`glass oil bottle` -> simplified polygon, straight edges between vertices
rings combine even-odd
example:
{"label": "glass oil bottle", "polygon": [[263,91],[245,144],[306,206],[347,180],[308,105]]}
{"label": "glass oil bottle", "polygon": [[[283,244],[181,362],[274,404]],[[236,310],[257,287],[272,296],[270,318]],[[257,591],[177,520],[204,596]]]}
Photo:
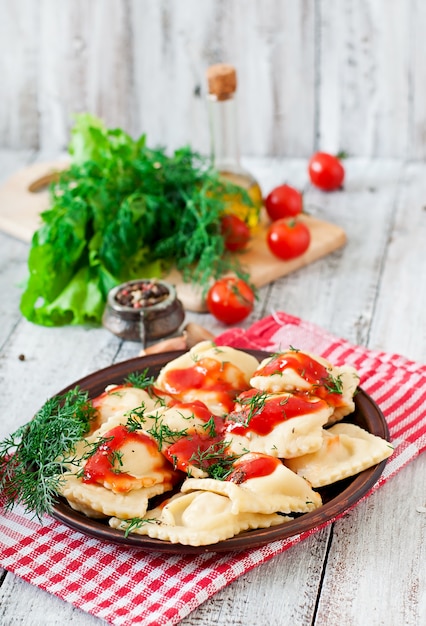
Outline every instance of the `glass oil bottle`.
{"label": "glass oil bottle", "polygon": [[240,193],[228,193],[225,197],[225,211],[235,214],[246,222],[250,228],[254,229],[259,222],[260,210],[262,206],[262,192],[258,183],[252,175],[240,165],[239,142],[237,123],[237,110],[235,97],[237,88],[237,77],[235,68],[231,65],[225,64],[211,65],[207,70],[208,96],[212,163],[222,179],[240,187],[246,191],[252,202],[251,207]]}

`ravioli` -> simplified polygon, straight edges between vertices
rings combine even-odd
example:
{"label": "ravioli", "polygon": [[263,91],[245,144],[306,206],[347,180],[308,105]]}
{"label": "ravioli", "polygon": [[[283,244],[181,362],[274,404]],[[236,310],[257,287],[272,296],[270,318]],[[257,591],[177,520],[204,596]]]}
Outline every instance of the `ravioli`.
{"label": "ravioli", "polygon": [[92,404],[97,411],[96,428],[98,428],[114,415],[119,414],[124,415],[129,411],[139,407],[144,407],[146,411],[151,411],[157,406],[158,400],[150,396],[146,390],[124,384],[122,385],[111,385],[106,388],[104,392],[92,400]]}
{"label": "ravioli", "polygon": [[170,485],[158,484],[153,486],[124,493],[116,493],[98,484],[86,484],[74,474],[65,474],[63,483],[59,489],[59,494],[66,498],[71,507],[91,518],[104,518],[115,516],[125,519],[144,516],[148,507],[149,499],[164,493]]}
{"label": "ravioli", "polygon": [[273,457],[255,453],[249,453],[241,457],[233,465],[233,470],[225,480],[215,480],[210,478],[202,479],[189,478],[182,484],[181,491],[185,493],[200,490],[207,491],[227,496],[231,502],[231,513],[235,515],[244,512],[249,512],[266,514],[277,513],[305,513],[313,510],[321,506],[322,502],[321,496],[312,489],[308,482],[283,465],[281,461]]}
{"label": "ravioli", "polygon": [[95,446],[94,451],[68,474],[64,474],[64,483],[60,488],[60,494],[66,498],[71,507],[84,513],[90,517],[120,516],[133,517],[143,516],[147,508],[149,499],[172,489],[180,477],[158,449],[156,442],[147,433],[130,431],[120,422],[121,416],[116,414],[98,430],[99,436],[80,444],[80,452],[84,451],[84,444]]}
{"label": "ravioli", "polygon": [[229,444],[229,449],[236,454],[242,454],[246,452],[258,452],[281,458],[289,458],[315,451],[321,447],[323,427],[333,412],[333,408],[320,398],[288,393],[276,394],[265,394],[256,390],[251,390],[240,395],[236,409],[226,417],[225,437]]}
{"label": "ravioli", "polygon": [[159,374],[156,384],[159,389],[180,401],[189,402],[196,400],[204,402],[213,414],[223,416],[233,408],[233,400],[240,392],[249,388],[249,380],[259,363],[255,357],[244,352],[230,347],[219,347],[209,340],[199,343],[188,352],[173,360],[163,367]]}
{"label": "ravioli", "polygon": [[347,423],[338,423],[323,432],[323,444],[317,452],[296,458],[284,460],[285,465],[295,472],[309,481],[315,487],[325,486],[354,475],[377,464],[390,456],[393,451],[393,446],[385,440],[368,432],[356,425]]}
{"label": "ravioli", "polygon": [[[196,491],[189,493],[179,493],[169,499],[160,506],[146,512],[144,517],[146,521],[137,527],[133,526],[132,532],[153,538],[185,545],[197,546],[210,545],[223,541],[249,529],[266,528],[284,523],[291,518],[275,514],[266,515],[248,512],[236,514],[231,513],[232,504],[228,497],[216,493],[205,491]],[[109,522],[111,527],[126,530],[130,522],[113,517]]]}
{"label": "ravioli", "polygon": [[[218,347],[212,342],[201,342],[189,351],[163,367],[151,388],[153,395],[129,385],[112,385],[92,401],[98,416],[89,434],[77,444],[60,492],[74,509],[94,518],[108,518],[111,527],[182,545],[202,546],[215,544],[250,529],[265,528],[285,523],[295,515],[308,513],[322,505],[321,496],[314,490],[358,473],[389,457],[393,449],[387,442],[354,425],[339,421],[355,407],[353,398],[360,377],[352,366],[335,367],[324,358],[292,349],[259,362],[253,356],[230,347]],[[166,498],[160,505],[157,497]]]}
{"label": "ravioli", "polygon": [[140,430],[132,431],[120,422],[122,416],[113,416],[98,432],[98,436],[88,440],[89,445],[94,446],[94,452],[85,460],[81,463],[82,469],[82,481],[86,483],[96,483],[117,493],[122,493],[164,483],[166,491],[178,480],[178,476],[171,465],[159,450],[156,440],[149,434]]}
{"label": "ravioli", "polygon": [[220,434],[223,430],[223,419],[217,416],[212,415],[205,404],[199,400],[191,402],[177,402],[170,407],[165,407],[143,416],[142,421],[142,427],[149,433],[154,435],[158,445],[165,457],[170,461],[174,468],[182,471],[189,475],[200,477],[208,475],[203,467],[207,467],[205,457],[211,457],[213,452],[217,453],[224,448],[220,443],[222,439]]}
{"label": "ravioli", "polygon": [[208,477],[210,468],[214,465],[221,462],[229,456],[233,459],[233,455],[228,453],[228,442],[224,440],[222,434],[210,435],[206,433],[200,433],[193,431],[182,437],[168,447],[164,452],[166,458],[168,458],[175,468],[180,470],[189,476],[200,478]]}
{"label": "ravioli", "polygon": [[144,415],[141,421],[142,428],[148,432],[153,432],[160,435],[159,440],[160,447],[164,451],[172,443],[176,440],[195,432],[204,435],[208,434],[219,426],[219,422],[203,402],[197,400],[189,402],[175,402],[171,407],[164,407],[148,413]]}
{"label": "ravioli", "polygon": [[334,366],[328,361],[322,357],[305,352],[294,350],[289,350],[264,359],[254,373],[250,381],[251,386],[267,393],[292,392],[304,392],[322,398],[334,409],[328,423],[334,423],[354,411],[355,407],[353,397],[359,382],[359,375],[353,366],[345,365],[341,367]]}

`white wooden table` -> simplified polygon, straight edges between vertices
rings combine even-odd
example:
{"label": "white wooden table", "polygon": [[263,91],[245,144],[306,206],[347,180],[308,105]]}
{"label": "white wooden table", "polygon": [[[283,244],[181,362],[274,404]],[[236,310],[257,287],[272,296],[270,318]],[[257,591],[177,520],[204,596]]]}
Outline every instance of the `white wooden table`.
{"label": "white wooden table", "polygon": [[[415,360],[426,361],[426,164],[391,161],[353,161],[346,162],[347,182],[344,191],[326,195],[307,186],[306,161],[276,161],[248,162],[266,192],[283,180],[305,189],[305,206],[310,213],[344,227],[349,241],[344,249],[262,289],[255,311],[243,325],[247,326],[274,310],[282,310],[313,322],[338,335],[371,348],[397,352]],[[420,510],[426,506],[426,458],[424,454],[341,520],[242,577],[203,604],[181,623],[187,626],[227,625],[262,626],[282,625],[419,626],[426,623],[426,514]],[[28,245],[0,232],[0,438],[28,420],[46,399],[73,381],[113,362],[137,355],[140,345],[122,342],[103,329],[65,328],[50,329],[29,324],[19,313],[20,284],[25,277]],[[9,573],[0,571],[0,624],[18,626],[94,626],[103,622],[24,582]],[[0,175],[3,179],[41,155],[0,151]],[[217,333],[225,329],[208,315],[188,314],[187,321],[197,321]]]}

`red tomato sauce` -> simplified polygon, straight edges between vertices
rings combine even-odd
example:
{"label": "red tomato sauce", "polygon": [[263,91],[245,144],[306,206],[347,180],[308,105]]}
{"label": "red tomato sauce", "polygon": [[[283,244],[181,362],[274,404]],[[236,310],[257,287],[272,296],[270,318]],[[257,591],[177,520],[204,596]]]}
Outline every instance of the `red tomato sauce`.
{"label": "red tomato sauce", "polygon": [[277,467],[281,463],[278,459],[265,455],[260,455],[244,460],[244,458],[240,459],[235,465],[235,470],[225,479],[228,481],[233,482],[238,484],[250,479],[260,477],[267,476],[273,473]]}
{"label": "red tomato sauce", "polygon": [[204,358],[194,363],[193,367],[178,369],[172,369],[165,374],[164,385],[166,392],[171,394],[178,398],[183,396],[193,389],[201,389],[207,392],[215,392],[220,402],[228,412],[233,408],[234,398],[241,392],[249,387],[242,372],[232,364],[227,362],[223,363],[211,358]]}
{"label": "red tomato sauce", "polygon": [[[185,409],[190,410],[193,416],[206,424],[205,431],[205,436],[213,437],[222,433],[223,433],[225,425],[224,420],[221,416],[213,415],[206,405],[201,401],[195,400],[191,402],[181,402],[177,401],[169,403],[169,407],[178,410]],[[188,428],[192,427],[191,421],[187,418],[183,418],[188,420]],[[198,430],[198,431],[205,426],[197,426]],[[204,437],[204,432],[199,435]]]}
{"label": "red tomato sauce", "polygon": [[223,440],[221,434],[211,437],[194,432],[183,437],[170,446],[164,453],[167,459],[173,464],[175,469],[188,473],[190,464],[205,471],[212,465],[218,462],[219,458],[223,458]]}
{"label": "red tomato sauce", "polygon": [[333,381],[327,368],[310,356],[300,352],[292,351],[280,354],[271,359],[264,367],[260,368],[255,372],[254,376],[269,376],[282,373],[286,369],[292,369],[302,378],[314,388],[311,391],[312,394],[325,400],[332,406],[338,406],[342,404],[342,400],[341,393],[329,390],[332,385]]}
{"label": "red tomato sauce", "polygon": [[158,469],[162,468],[162,461],[158,451],[156,442],[140,431],[129,432],[127,428],[123,425],[119,425],[107,432],[104,436],[106,441],[100,445],[96,451],[88,460],[84,468],[84,473],[82,479],[84,483],[102,483],[107,482],[111,484],[114,491],[121,492],[126,492],[130,490],[134,481],[134,477],[124,472],[120,472],[120,466],[118,462],[114,463],[114,453],[119,452],[121,447],[126,443],[133,442],[144,445],[146,454],[150,454],[155,459],[160,459],[158,463]]}
{"label": "red tomato sauce", "polygon": [[203,402],[197,400],[192,402],[176,402],[171,405],[177,410],[182,409],[189,409],[195,417],[201,420],[206,423],[211,419],[212,415],[208,408]]}
{"label": "red tomato sauce", "polygon": [[[284,421],[307,414],[317,412],[328,407],[327,403],[321,399],[311,400],[308,395],[299,395],[288,395],[269,397],[266,401],[257,403],[259,405],[244,405],[242,411],[234,411],[227,416],[227,424],[226,431],[238,435],[244,435],[248,432],[253,432],[260,436],[264,436],[272,432],[275,427]],[[259,392],[255,391],[252,395],[259,394]]]}

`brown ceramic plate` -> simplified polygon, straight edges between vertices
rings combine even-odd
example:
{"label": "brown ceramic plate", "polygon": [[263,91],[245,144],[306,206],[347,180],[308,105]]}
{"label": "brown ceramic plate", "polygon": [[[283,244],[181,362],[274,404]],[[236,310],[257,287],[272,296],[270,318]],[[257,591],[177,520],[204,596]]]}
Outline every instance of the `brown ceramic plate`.
{"label": "brown ceramic plate", "polygon": [[[233,551],[256,547],[308,531],[338,516],[358,502],[374,485],[383,471],[386,461],[362,472],[354,477],[337,482],[330,486],[318,490],[323,498],[323,505],[315,511],[300,516],[291,521],[275,527],[244,532],[234,537],[213,545],[195,547],[172,543],[135,534],[126,537],[123,531],[110,528],[107,522],[91,519],[71,508],[65,500],[61,500],[54,506],[53,517],[70,527],[90,536],[112,543],[119,544],[149,551],[183,554]],[[149,367],[149,375],[156,376],[165,364],[183,353],[179,351],[131,359],[105,368],[77,381],[62,391],[61,394],[76,386],[88,391],[90,397],[95,397],[104,391],[107,385],[121,383],[131,372],[142,371]],[[355,411],[344,420],[358,425],[373,434],[388,440],[389,436],[387,424],[381,411],[371,397],[361,389],[355,396]],[[260,360],[268,356],[267,353],[255,350],[246,350]]]}

